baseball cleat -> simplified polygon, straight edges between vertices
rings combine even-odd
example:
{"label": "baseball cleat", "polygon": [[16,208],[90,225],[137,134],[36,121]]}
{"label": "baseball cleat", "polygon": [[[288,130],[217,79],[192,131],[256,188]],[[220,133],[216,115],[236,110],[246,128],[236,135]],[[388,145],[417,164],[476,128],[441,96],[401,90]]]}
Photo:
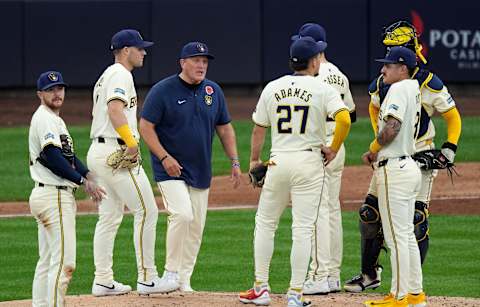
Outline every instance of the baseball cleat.
{"label": "baseball cleat", "polygon": [[190,293],[197,292],[191,287],[190,282],[184,282],[186,283],[181,283],[180,286],[179,291],[186,293]]}
{"label": "baseball cleat", "polygon": [[413,294],[409,293],[407,296],[407,300],[410,307],[424,307],[427,305],[426,300],[426,296],[424,292],[422,292],[418,294]]}
{"label": "baseball cleat", "polygon": [[179,280],[178,274],[174,272],[165,271],[162,278],[156,277],[149,282],[137,282],[137,293],[140,295],[147,295],[159,293],[169,293],[174,291],[180,288]]}
{"label": "baseball cleat", "polygon": [[325,295],[329,293],[330,292],[329,283],[327,278],[322,278],[318,280],[313,280],[315,279],[311,278],[304,282],[303,293],[305,295]]}
{"label": "baseball cleat", "polygon": [[407,297],[405,297],[399,300],[395,299],[393,295],[390,293],[382,299],[380,300],[369,300],[364,302],[364,306],[368,306],[389,307],[408,307],[409,305],[408,300],[407,302]]}
{"label": "baseball cleat", "polygon": [[254,287],[244,292],[240,292],[239,297],[240,302],[247,304],[254,304],[258,306],[265,306],[270,305],[271,301],[270,294],[270,288],[267,283],[259,284],[255,283]]}
{"label": "baseball cleat", "polygon": [[333,277],[329,276],[328,279],[329,292],[331,293],[340,292],[341,290],[341,286],[340,279],[338,278]]}
{"label": "baseball cleat", "polygon": [[125,285],[119,282],[113,281],[111,284],[93,283],[92,288],[92,295],[97,297],[104,296],[112,296],[125,294],[129,293],[132,289],[129,285]]}
{"label": "baseball cleat", "polygon": [[302,293],[303,292],[292,289],[290,289],[287,293],[287,307],[298,307],[311,306],[311,301],[305,301]]}
{"label": "baseball cleat", "polygon": [[381,284],[381,274],[382,270],[379,266],[376,270],[377,275],[375,279],[371,279],[367,274],[362,273],[354,277],[350,280],[345,283],[344,286],[345,291],[349,292],[358,293],[362,292],[367,289],[374,289],[378,288]]}

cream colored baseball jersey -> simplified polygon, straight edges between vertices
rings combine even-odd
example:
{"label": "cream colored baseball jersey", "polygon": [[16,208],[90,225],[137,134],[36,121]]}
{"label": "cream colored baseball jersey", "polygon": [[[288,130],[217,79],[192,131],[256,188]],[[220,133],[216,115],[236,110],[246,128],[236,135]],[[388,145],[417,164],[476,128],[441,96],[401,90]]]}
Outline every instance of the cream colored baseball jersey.
{"label": "cream colored baseball jersey", "polygon": [[300,75],[287,75],[269,83],[262,92],[255,111],[252,116],[253,121],[258,125],[266,127],[272,126],[271,132],[272,146],[271,151],[296,151],[310,149],[314,147],[320,147],[321,144],[326,145],[326,116],[333,118],[341,110],[348,110],[337,91],[321,80],[312,76]]}
{"label": "cream colored baseball jersey", "polygon": [[29,132],[30,173],[33,180],[48,185],[76,187],[78,186],[74,183],[56,175],[40,163],[37,160],[42,150],[48,145],[53,145],[62,149],[62,141],[70,144],[68,144],[73,151],[73,143],[70,135],[62,118],[57,115],[47,107],[43,105],[40,105],[34,114],[31,121]]}
{"label": "cream colored baseball jersey", "polygon": [[400,131],[393,141],[381,148],[378,154],[379,161],[386,158],[393,158],[412,155],[415,151],[415,142],[419,120],[421,103],[419,86],[416,80],[407,79],[392,84],[380,108],[378,122],[380,132],[385,126],[388,116],[391,116],[399,120],[402,124]]}
{"label": "cream colored baseball jersey", "polygon": [[139,134],[137,128],[137,97],[132,74],[121,63],[115,63],[106,69],[95,85],[93,93],[93,107],[92,114],[93,118],[90,135],[91,139],[101,137],[112,138],[116,138],[120,137],[113,127],[108,115],[108,102],[117,99],[123,101],[125,106],[123,110],[128,122],[128,124],[135,138],[139,140]]}
{"label": "cream colored baseball jersey", "polygon": [[[427,85],[428,79],[420,86],[421,102],[424,109],[430,118],[436,111],[440,113],[444,113],[457,106],[456,105],[454,100],[448,91],[447,87],[443,86],[440,90],[433,89]],[[425,118],[421,123],[421,125],[427,122],[428,127],[426,132],[417,139],[418,146],[422,147],[425,140],[432,140],[435,136],[435,128],[434,124],[432,120],[428,120],[428,123]],[[376,108],[380,108],[380,99],[379,92],[377,91],[371,95],[371,101]],[[423,150],[426,148],[420,149],[418,150]]]}
{"label": "cream colored baseball jersey", "polygon": [[[347,77],[340,71],[338,67],[332,63],[328,62],[326,63],[321,63],[319,73],[317,77],[337,90],[346,106],[348,107],[350,113],[355,110],[355,106],[349,85],[349,81]],[[327,121],[327,136],[333,135],[335,128],[335,123],[332,118],[332,121]]]}

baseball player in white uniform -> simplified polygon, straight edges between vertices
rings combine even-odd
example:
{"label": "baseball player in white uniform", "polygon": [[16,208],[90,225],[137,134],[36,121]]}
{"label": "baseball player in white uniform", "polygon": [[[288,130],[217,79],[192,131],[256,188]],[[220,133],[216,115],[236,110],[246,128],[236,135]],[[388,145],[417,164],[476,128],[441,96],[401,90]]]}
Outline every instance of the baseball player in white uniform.
{"label": "baseball player in white uniform", "polygon": [[391,85],[380,109],[378,120],[379,133],[362,158],[365,163],[374,166],[374,183],[377,190],[379,210],[382,221],[382,228],[386,243],[391,252],[390,257],[392,272],[392,282],[390,292],[384,299],[376,301],[366,301],[365,306],[408,306],[407,294],[419,295],[423,294],[421,261],[412,222],[415,210],[415,198],[420,188],[421,172],[415,161],[410,157],[415,151],[415,141],[418,130],[421,107],[421,96],[418,82],[410,78],[416,66],[416,56],[413,51],[405,47],[394,47],[389,50],[385,58],[377,61],[385,63],[381,71],[385,82]]}
{"label": "baseball player in white uniform", "polygon": [[[441,152],[453,163],[461,130],[461,119],[454,100],[440,78],[435,74],[431,72],[423,65],[427,63],[421,52],[422,47],[418,42],[416,29],[409,23],[405,21],[400,21],[394,23],[385,29],[383,43],[388,48],[395,46],[404,46],[415,52],[419,60],[416,67],[412,73],[412,78],[419,83],[422,101],[418,131],[415,142],[416,152],[425,150],[434,149],[435,145],[433,141],[436,133],[434,125],[431,118],[435,112],[439,112],[446,121],[447,131],[447,140],[443,143]],[[361,273],[347,281],[344,285],[345,290],[351,292],[361,292],[367,289],[375,289],[381,285],[381,265],[378,260],[384,241],[381,229],[381,221],[378,215],[378,205],[376,187],[374,181],[372,180],[365,202],[359,209],[361,240]],[[414,228],[422,264],[426,260],[429,244],[429,215],[428,211],[433,182],[438,170],[422,170],[421,187],[415,202]],[[370,117],[374,133],[378,133],[377,119],[380,108],[388,91],[390,85],[384,83],[382,74],[369,85],[369,92],[371,99],[369,106]],[[423,301],[422,297],[408,296],[409,303]]]}
{"label": "baseball player in white uniform", "polygon": [[[328,192],[328,201],[325,206],[320,207],[318,213],[318,219],[315,225],[316,231],[312,241],[312,250],[310,267],[307,280],[304,285],[304,294],[326,294],[330,292],[337,292],[341,290],[340,283],[340,273],[343,251],[343,233],[341,211],[339,198],[341,183],[341,178],[345,161],[345,149],[343,143],[335,158],[325,168],[327,176],[326,184]],[[349,80],[335,65],[326,59],[325,52],[320,57],[321,64],[317,77],[337,90],[349,111],[352,124],[356,120],[355,104],[349,86]],[[297,35],[292,36],[292,40],[307,36],[311,37],[316,41],[326,41],[326,30],[321,26],[314,23],[306,23],[300,29]],[[327,118],[326,128],[327,146],[332,144],[335,128],[335,121],[331,118]]]}
{"label": "baseball player in white uniform", "polygon": [[66,292],[76,266],[76,241],[75,224],[76,204],[74,194],[77,187],[83,185],[87,193],[96,201],[101,199],[104,195],[104,191],[93,182],[92,174],[75,155],[72,139],[63,120],[59,115],[64,101],[66,85],[60,72],[54,71],[48,71],[41,74],[37,82],[37,95],[42,102],[33,115],[29,131],[30,174],[35,184],[29,199],[30,209],[38,224],[38,235],[39,257],[35,272],[32,293],[32,306],[64,306]]}
{"label": "baseball player in white uniform", "polygon": [[98,174],[100,184],[107,190],[108,198],[99,203],[99,219],[96,226],[94,238],[94,251],[95,277],[92,287],[92,295],[97,296],[116,295],[131,292],[131,286],[115,281],[112,268],[114,241],[123,217],[125,204],[134,216],[134,242],[138,274],[137,285],[137,293],[142,294],[158,293],[162,291],[158,278],[154,255],[158,210],[150,183],[141,165],[131,169],[122,168],[114,171],[106,163],[108,155],[123,147],[127,153],[139,155],[137,121],[137,96],[131,71],[135,68],[142,67],[146,48],[152,46],[152,42],[144,41],[137,30],[126,29],[115,34],[112,39],[110,48],[115,56],[115,63],[107,68],[100,77],[95,85],[93,93],[93,118],[90,135],[92,141],[87,158],[89,167]]}
{"label": "baseball player in white uniform", "polygon": [[[252,134],[250,168],[260,163],[260,155],[267,128],[271,127],[272,146],[268,170],[260,197],[255,223],[254,244],[255,270],[255,281],[253,289],[240,293],[240,302],[266,306],[270,303],[269,286],[269,266],[272,255],[275,232],[281,215],[291,199],[292,205],[292,231],[291,274],[290,287],[287,293],[287,306],[305,306],[310,303],[304,301],[302,291],[309,263],[311,248],[311,242],[320,203],[327,203],[325,164],[333,160],[350,128],[350,119],[348,110],[337,91],[315,76],[320,68],[320,56],[328,45],[324,42],[316,42],[312,37],[302,37],[292,43],[290,50],[290,63],[295,74],[285,76],[271,82],[264,88],[252,118],[255,124]],[[333,141],[330,146],[326,146],[326,116],[333,118],[337,124]]]}

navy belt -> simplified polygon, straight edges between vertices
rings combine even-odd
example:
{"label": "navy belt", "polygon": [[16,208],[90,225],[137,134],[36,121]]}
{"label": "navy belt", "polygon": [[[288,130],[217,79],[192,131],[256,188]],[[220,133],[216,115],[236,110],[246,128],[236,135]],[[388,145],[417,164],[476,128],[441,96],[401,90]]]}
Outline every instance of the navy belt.
{"label": "navy belt", "polygon": [[[378,167],[382,167],[386,165],[388,163],[389,159],[385,159],[383,160],[378,162]],[[407,156],[402,156],[395,159],[403,160],[407,158]]]}
{"label": "navy belt", "polygon": [[[73,188],[66,186],[54,186],[55,188],[59,190],[63,190],[68,191],[69,188],[72,189],[72,192],[75,193],[77,188]],[[46,184],[39,182],[38,183],[38,187],[43,187],[47,186]]]}
{"label": "navy belt", "polygon": [[[116,138],[117,143],[120,145],[126,145],[124,141],[122,139]],[[98,137],[97,139],[99,143],[105,143],[105,138],[103,137]]]}

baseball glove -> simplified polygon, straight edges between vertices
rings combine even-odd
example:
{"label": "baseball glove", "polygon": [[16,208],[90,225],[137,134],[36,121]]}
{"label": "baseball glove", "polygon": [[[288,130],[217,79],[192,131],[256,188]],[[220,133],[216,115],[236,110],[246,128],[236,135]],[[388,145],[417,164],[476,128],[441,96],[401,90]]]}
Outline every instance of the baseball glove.
{"label": "baseball glove", "polygon": [[417,163],[422,170],[445,169],[449,170],[455,165],[449,161],[447,157],[440,151],[442,150],[434,149],[422,151],[415,153],[412,157]]}
{"label": "baseball glove", "polygon": [[124,149],[118,149],[107,157],[107,165],[111,167],[114,171],[123,168],[127,169],[131,169],[139,165],[139,156],[138,154],[130,155],[126,153]]}
{"label": "baseball glove", "polygon": [[268,166],[273,164],[272,162],[268,161],[259,164],[254,167],[250,170],[248,174],[250,179],[250,182],[255,189],[255,187],[259,187],[261,188],[263,186],[268,168]]}

